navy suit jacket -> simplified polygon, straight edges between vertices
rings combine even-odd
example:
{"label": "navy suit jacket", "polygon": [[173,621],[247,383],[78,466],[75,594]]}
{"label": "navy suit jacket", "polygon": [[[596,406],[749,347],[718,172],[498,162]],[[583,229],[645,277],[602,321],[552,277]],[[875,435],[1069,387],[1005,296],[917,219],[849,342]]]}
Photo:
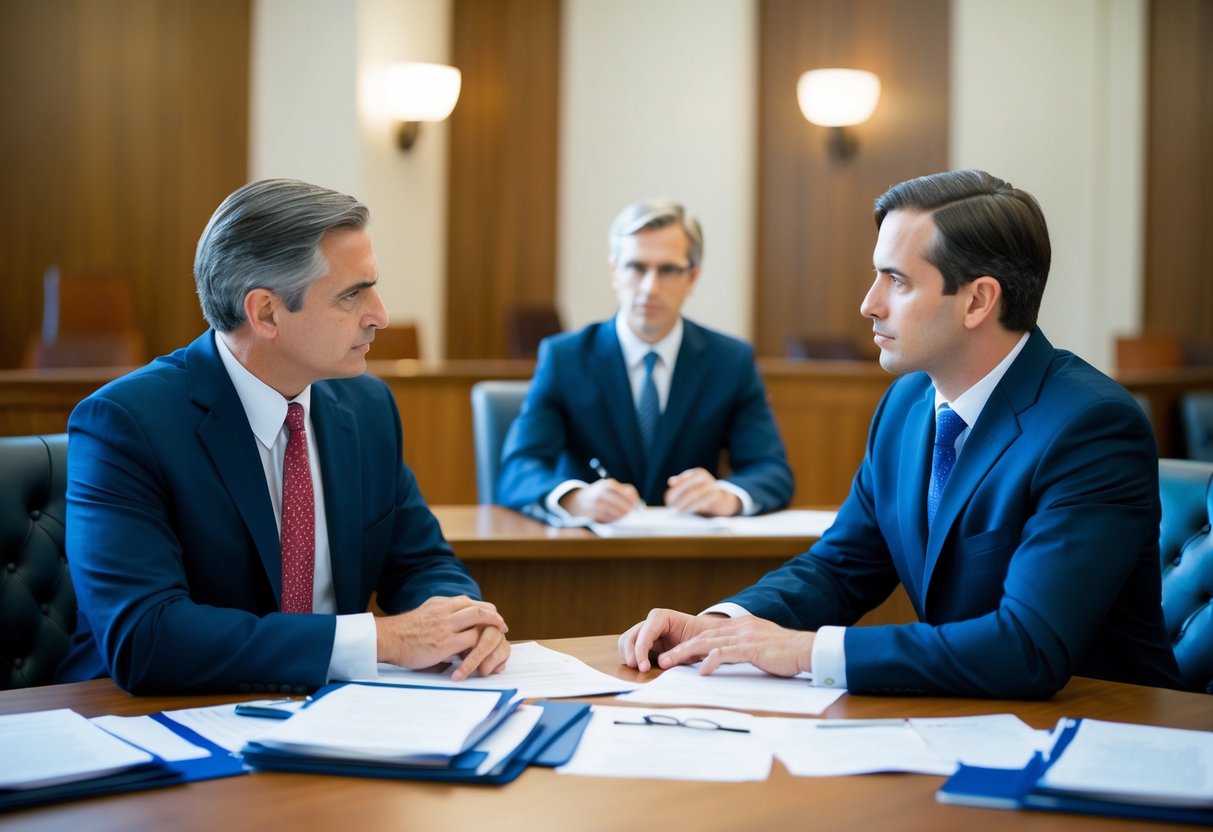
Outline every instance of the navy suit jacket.
{"label": "navy suit jacket", "polygon": [[591,481],[599,477],[587,462],[596,457],[612,478],[634,485],[647,505],[661,505],[669,476],[700,466],[718,477],[722,450],[728,452],[729,480],[751,494],[758,512],[785,508],[793,494],[793,478],[749,345],[684,319],[684,332],[665,409],[658,423],[651,466],[645,464],[633,396],[613,319],[543,340],[529,393],[504,442],[498,492],[506,506],[527,511],[541,505],[550,491],[568,479]]}
{"label": "navy suit jacket", "polygon": [[[79,622],[70,654],[59,669],[59,682],[109,675],[130,692],[228,690],[296,690],[325,684],[335,629],[335,616],[281,614],[281,544],[260,456],[243,407],[208,331],[192,344],[100,389],[77,406],[69,420],[66,548],[79,607]],[[381,380],[365,376],[313,384],[310,415],[321,468],[337,613],[364,613],[373,591],[388,614],[412,609],[434,595],[479,597],[477,587],[450,550],[403,460],[400,420],[392,394]]]}
{"label": "navy suit jacket", "polygon": [[836,521],[816,545],[729,600],[784,626],[813,631],[824,625],[850,625],[883,600],[899,582],[904,586],[921,623],[848,628],[844,643],[848,688],[854,692],[948,694],[1003,697],[1042,697],[1059,690],[1073,674],[1148,685],[1179,687],[1178,673],[1162,621],[1158,535],[1160,518],[1157,453],[1149,420],[1123,388],[1069,352],[1056,350],[1037,329],[993,392],[969,436],[941,496],[934,523],[928,532],[925,507],[934,425],[934,388],[925,373],[913,373],[895,381],[882,400],[872,422],[865,456]]}

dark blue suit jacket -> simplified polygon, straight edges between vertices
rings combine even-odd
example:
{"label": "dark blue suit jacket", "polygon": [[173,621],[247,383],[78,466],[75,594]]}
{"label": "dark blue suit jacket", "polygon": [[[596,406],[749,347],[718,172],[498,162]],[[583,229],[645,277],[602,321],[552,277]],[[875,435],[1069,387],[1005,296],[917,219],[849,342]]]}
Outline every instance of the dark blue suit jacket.
{"label": "dark blue suit jacket", "polygon": [[518,509],[534,509],[559,484],[570,479],[591,481],[599,477],[587,462],[596,457],[612,478],[634,485],[647,505],[661,505],[669,476],[700,466],[718,477],[722,450],[728,453],[729,480],[749,492],[759,512],[785,508],[793,494],[793,479],[749,345],[684,319],[684,332],[666,407],[659,420],[651,467],[645,464],[632,392],[613,320],[593,324],[579,331],[544,339],[528,395],[504,442],[498,490],[505,505]]}
{"label": "dark blue suit jacket", "polygon": [[[240,400],[208,331],[190,345],[102,388],[77,406],[69,421],[66,547],[80,613],[71,651],[59,670],[59,682],[109,675],[131,692],[316,688],[326,682],[335,626],[334,616],[279,614],[281,567],[279,535],[257,446]],[[314,383],[310,416],[321,467],[337,610],[341,614],[364,612],[373,591],[381,608],[390,613],[412,609],[434,595],[479,597],[477,586],[451,552],[403,460],[400,422],[393,396],[382,380],[364,377]]]}
{"label": "dark blue suit jacket", "polygon": [[1067,351],[1057,351],[1037,329],[994,391],[969,436],[942,495],[935,522],[928,535],[925,506],[934,424],[934,388],[925,373],[910,374],[894,382],[875,413],[864,459],[833,527],[809,550],[729,600],[781,625],[813,631],[824,625],[850,625],[883,600],[900,581],[922,623],[848,628],[845,641],[848,688],[854,692],[951,694],[1004,697],[1046,697],[1062,687],[1072,674],[1179,688],[1177,668],[1164,630],[1160,596],[1158,463],[1151,427],[1141,410],[1122,387]]}

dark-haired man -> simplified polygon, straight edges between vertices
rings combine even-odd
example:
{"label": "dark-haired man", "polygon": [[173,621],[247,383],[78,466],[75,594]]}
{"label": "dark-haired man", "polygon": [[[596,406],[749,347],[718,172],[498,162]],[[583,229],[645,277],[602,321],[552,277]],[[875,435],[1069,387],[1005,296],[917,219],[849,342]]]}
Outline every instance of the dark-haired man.
{"label": "dark-haired man", "polygon": [[[1124,389],[1070,352],[1055,350],[1035,324],[1052,253],[1043,214],[1032,196],[982,171],[964,170],[927,176],[895,186],[876,201],[875,279],[859,310],[871,320],[883,368],[898,375],[874,414],[865,456],[834,525],[811,549],[701,616],[657,609],[620,638],[621,661],[647,670],[653,649],[662,668],[703,659],[706,674],[725,662],[749,661],[782,676],[810,670],[817,684],[870,693],[928,693],[999,697],[1044,697],[1056,692],[1075,674],[1148,685],[1178,687],[1178,672],[1164,629],[1160,600],[1158,468],[1152,427]],[[901,625],[851,627],[901,583],[920,621]]]}

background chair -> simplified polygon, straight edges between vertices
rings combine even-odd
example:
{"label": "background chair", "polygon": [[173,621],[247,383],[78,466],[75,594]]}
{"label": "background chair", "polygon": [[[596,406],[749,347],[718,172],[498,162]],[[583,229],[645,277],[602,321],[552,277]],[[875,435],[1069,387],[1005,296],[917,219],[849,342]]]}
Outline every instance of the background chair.
{"label": "background chair", "polygon": [[529,381],[498,380],[476,382],[471,389],[471,400],[478,497],[480,504],[493,504],[497,502],[496,484],[500,463],[502,446],[508,429],[519,412],[529,387]]}
{"label": "background chair", "polygon": [[67,440],[66,434],[0,438],[0,689],[51,684],[58,664],[67,653],[70,636],[76,625],[76,598],[69,575],[64,547],[64,534]]}
{"label": "background chair", "polygon": [[29,337],[22,365],[32,368],[96,366],[130,366],[145,363],[146,353],[143,336],[134,323],[133,289],[130,279],[122,275],[62,273],[56,265],[46,268],[43,279],[43,318],[40,333]]}
{"label": "background chair", "polygon": [[1213,579],[1213,537],[1210,533],[1210,524],[1213,519],[1213,463],[1168,459],[1160,459],[1160,495],[1162,506],[1162,519],[1160,529],[1160,551],[1162,570],[1162,598],[1166,625],[1185,686],[1192,690],[1213,693]]}
{"label": "background chair", "polygon": [[544,338],[562,331],[562,326],[556,307],[550,304],[513,304],[505,310],[505,326],[507,357],[515,359],[536,359],[539,345]]}
{"label": "background chair", "polygon": [[1196,391],[1184,394],[1180,400],[1180,408],[1187,458],[1213,463],[1213,391]]}

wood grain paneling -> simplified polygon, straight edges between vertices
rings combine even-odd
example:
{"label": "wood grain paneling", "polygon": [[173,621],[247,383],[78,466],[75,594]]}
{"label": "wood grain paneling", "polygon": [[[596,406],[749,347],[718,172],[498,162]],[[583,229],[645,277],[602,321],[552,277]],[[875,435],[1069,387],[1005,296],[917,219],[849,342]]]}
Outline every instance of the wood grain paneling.
{"label": "wood grain paneling", "polygon": [[[756,349],[761,356],[782,355],[789,336],[852,341],[866,355],[875,356],[869,325],[857,311],[871,278],[871,252],[875,239],[871,202],[888,187],[907,178],[943,170],[947,167],[949,0],[762,0],[759,8],[758,179],[755,304]],[[819,67],[844,67],[871,70],[881,77],[883,94],[871,120],[851,130],[860,143],[857,154],[847,161],[832,160],[827,151],[828,130],[806,122],[795,99],[799,74]]]}
{"label": "wood grain paneling", "polygon": [[0,284],[6,301],[0,305],[0,367],[17,366],[26,337],[40,327],[43,271],[51,263],[77,273],[119,273],[129,275],[135,287],[135,319],[152,354],[166,352],[195,336],[203,326],[193,286],[192,259],[197,237],[219,201],[246,179],[248,131],[249,0],[0,0],[0,105],[5,115],[0,137],[0,175],[5,197],[0,203]]}
{"label": "wood grain paneling", "polygon": [[1213,365],[1213,203],[1208,196],[1213,192],[1213,3],[1203,0],[1153,0],[1150,5],[1147,159],[1146,262],[1143,297],[1145,332],[1180,336],[1192,357]]}
{"label": "wood grain paneling", "polygon": [[505,309],[514,303],[553,304],[555,299],[557,135],[560,0],[454,0],[452,62],[463,71],[462,96],[450,120],[450,132],[446,304],[446,356],[452,358],[506,358]]}

